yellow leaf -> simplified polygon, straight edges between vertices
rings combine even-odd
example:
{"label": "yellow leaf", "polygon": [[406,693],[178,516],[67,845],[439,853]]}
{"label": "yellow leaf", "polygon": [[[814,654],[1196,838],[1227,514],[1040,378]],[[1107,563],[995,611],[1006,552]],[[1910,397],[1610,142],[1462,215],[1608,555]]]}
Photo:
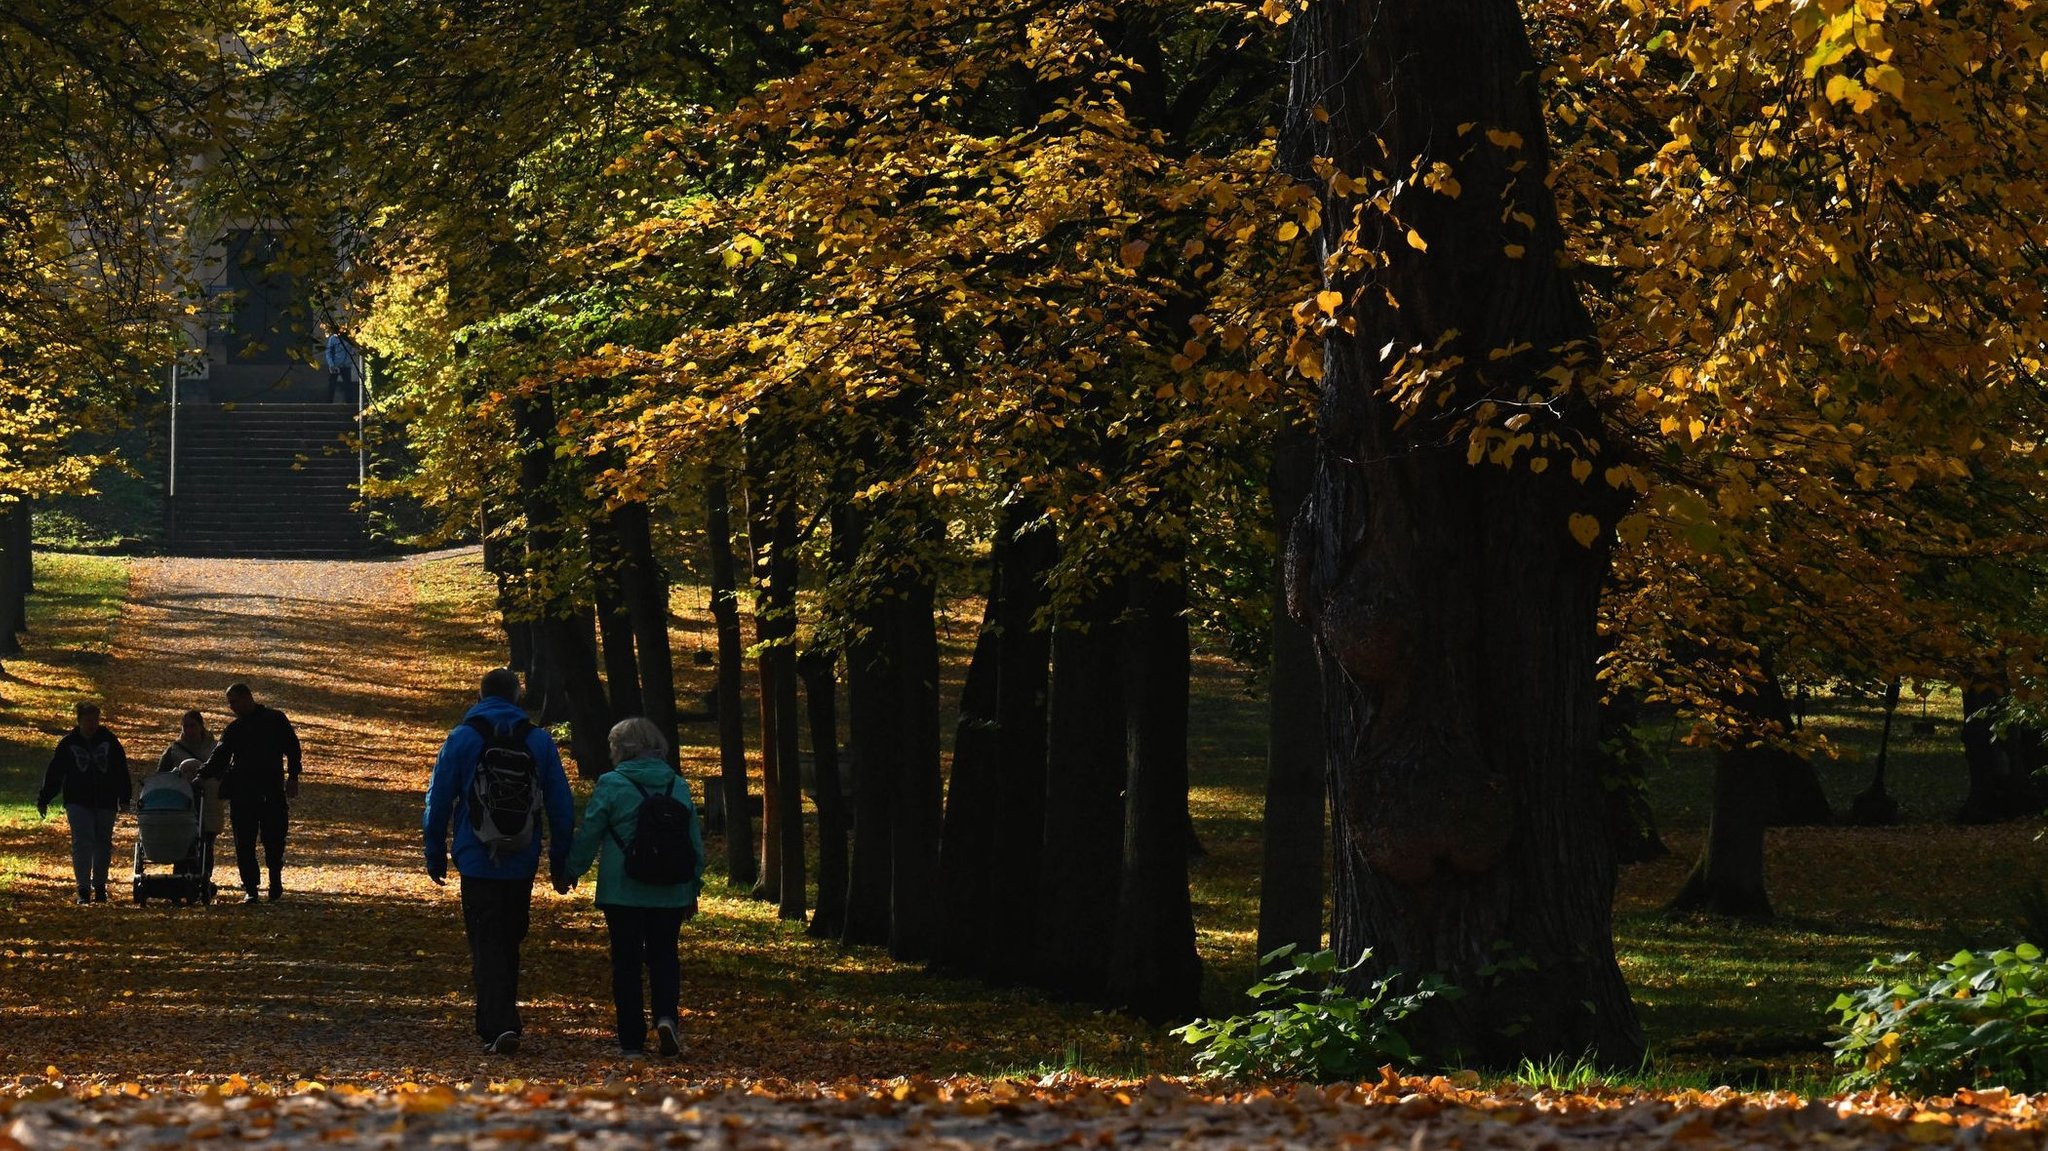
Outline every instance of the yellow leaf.
{"label": "yellow leaf", "polygon": [[1334,290],[1326,290],[1319,293],[1316,297],[1316,302],[1321,311],[1328,315],[1335,315],[1344,300],[1343,294]]}
{"label": "yellow leaf", "polygon": [[1511,259],[1519,259],[1523,257],[1526,250],[1523,245],[1510,243],[1503,246],[1504,254]]}
{"label": "yellow leaf", "polygon": [[1903,99],[1905,83],[1903,75],[1898,68],[1890,64],[1884,64],[1865,70],[1864,82],[1870,87],[1886,93],[1896,99]]}
{"label": "yellow leaf", "polygon": [[1487,129],[1486,134],[1489,141],[1498,147],[1520,149],[1524,144],[1523,139],[1519,133],[1500,129]]}
{"label": "yellow leaf", "polygon": [[1300,226],[1292,221],[1285,221],[1278,227],[1278,236],[1281,241],[1285,242],[1294,240],[1300,233]]}
{"label": "yellow leaf", "polygon": [[1569,517],[1568,526],[1571,534],[1581,546],[1590,548],[1598,537],[1601,529],[1599,521],[1595,517],[1581,513],[1574,513]]}
{"label": "yellow leaf", "polygon": [[1406,242],[1413,248],[1419,251],[1428,251],[1428,245],[1415,229],[1409,228],[1406,234]]}
{"label": "yellow leaf", "polygon": [[1578,459],[1571,464],[1571,473],[1574,479],[1582,483],[1590,477],[1594,466],[1590,460]]}
{"label": "yellow leaf", "polygon": [[1120,248],[1120,259],[1123,265],[1128,268],[1137,268],[1142,262],[1145,254],[1149,248],[1149,242],[1140,239],[1127,242]]}

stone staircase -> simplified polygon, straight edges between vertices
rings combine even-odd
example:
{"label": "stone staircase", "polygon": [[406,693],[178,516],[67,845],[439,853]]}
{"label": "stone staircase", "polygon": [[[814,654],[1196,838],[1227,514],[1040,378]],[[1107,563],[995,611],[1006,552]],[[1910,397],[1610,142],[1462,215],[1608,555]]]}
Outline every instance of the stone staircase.
{"label": "stone staircase", "polygon": [[205,557],[346,558],[366,554],[369,544],[365,514],[357,508],[358,455],[353,445],[357,424],[354,407],[319,403],[181,404],[177,417],[174,494],[169,507],[168,539],[174,554]]}

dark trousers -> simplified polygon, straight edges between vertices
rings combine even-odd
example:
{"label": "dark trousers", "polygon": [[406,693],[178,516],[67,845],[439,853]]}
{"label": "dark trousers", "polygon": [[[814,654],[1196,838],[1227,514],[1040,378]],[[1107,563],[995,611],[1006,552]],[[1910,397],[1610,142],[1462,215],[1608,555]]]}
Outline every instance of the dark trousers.
{"label": "dark trousers", "polygon": [[282,794],[273,796],[238,797],[230,801],[230,812],[241,884],[245,892],[258,892],[262,876],[258,866],[256,847],[260,836],[263,849],[263,862],[273,886],[280,886],[289,810],[289,803]]}
{"label": "dark trousers", "polygon": [[459,882],[465,927],[471,955],[477,1034],[488,1043],[506,1031],[520,1032],[521,1026],[517,1005],[520,964],[520,946],[528,930],[532,880],[462,877]]}
{"label": "dark trousers", "polygon": [[677,1017],[680,986],[678,943],[684,909],[605,906],[603,910],[609,935],[617,1034],[622,1049],[643,1050],[648,1028],[640,981],[643,964],[646,971],[655,1021]]}

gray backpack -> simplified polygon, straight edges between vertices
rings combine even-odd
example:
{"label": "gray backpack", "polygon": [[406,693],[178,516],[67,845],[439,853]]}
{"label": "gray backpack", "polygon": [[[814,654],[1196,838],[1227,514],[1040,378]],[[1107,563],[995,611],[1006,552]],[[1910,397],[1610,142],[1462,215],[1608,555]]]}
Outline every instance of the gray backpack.
{"label": "gray backpack", "polygon": [[541,804],[535,760],[527,748],[526,739],[535,726],[523,718],[506,731],[496,730],[486,718],[474,717],[466,722],[483,739],[483,749],[469,789],[467,808],[470,827],[494,864],[523,851],[533,842]]}

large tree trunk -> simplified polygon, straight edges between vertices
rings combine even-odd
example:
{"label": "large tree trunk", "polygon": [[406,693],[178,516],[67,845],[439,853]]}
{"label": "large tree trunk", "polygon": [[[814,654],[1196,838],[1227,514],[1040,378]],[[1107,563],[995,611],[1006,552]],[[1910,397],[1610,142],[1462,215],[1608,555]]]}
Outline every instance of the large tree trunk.
{"label": "large tree trunk", "polygon": [[928,573],[921,571],[902,578],[885,604],[892,671],[891,719],[897,730],[891,841],[890,927],[889,948],[894,958],[914,961],[930,958],[939,908],[938,857],[943,811],[939,691],[939,653],[935,612],[936,590]]}
{"label": "large tree trunk", "polygon": [[835,666],[836,651],[813,646],[798,658],[797,669],[804,688],[814,765],[815,794],[820,840],[818,871],[819,898],[808,933],[818,938],[837,938],[844,930],[847,883],[847,837],[850,826],[839,766]]}
{"label": "large tree trunk", "polygon": [[1990,710],[2005,698],[2004,690],[1990,685],[1975,685],[1964,688],[1962,702],[1964,718],[1961,739],[1968,776],[1968,793],[1954,820],[1962,824],[1986,824],[2022,818],[2039,812],[2042,800],[2032,774],[2033,765],[2022,752],[2025,741],[2016,729],[1996,733]]}
{"label": "large tree trunk", "polygon": [[1106,991],[1108,955],[1105,943],[1114,935],[1123,852],[1124,790],[1127,772],[1122,678],[1118,670],[1117,620],[1125,605],[1122,582],[1096,591],[1066,613],[1051,636],[1051,672],[1048,705],[1044,838],[1035,905],[1042,908],[1030,981],[1068,998],[1101,1001]]}
{"label": "large tree trunk", "polygon": [[985,978],[1004,984],[1028,980],[1042,921],[1061,909],[1035,902],[1044,846],[1047,797],[1047,700],[1052,636],[1038,617],[1047,600],[1046,577],[1058,557],[1057,537],[1050,525],[1039,522],[1040,509],[1033,503],[1013,505],[1000,527],[1008,544],[998,577],[999,587],[996,729],[998,735],[996,805],[990,841],[1000,891],[1008,894],[995,902],[1001,911],[987,922],[982,969]]}
{"label": "large tree trunk", "polygon": [[1706,843],[1687,882],[1667,909],[1673,913],[1701,912],[1751,919],[1767,919],[1773,914],[1764,885],[1764,837],[1776,774],[1782,770],[1785,753],[1767,744],[1729,748],[1717,753],[1713,785],[1713,802]]}
{"label": "large tree trunk", "polygon": [[1320,690],[1313,637],[1291,616],[1286,594],[1285,551],[1313,475],[1313,443],[1304,430],[1289,423],[1277,439],[1269,487],[1278,543],[1273,572],[1268,685],[1268,761],[1264,809],[1256,953],[1261,958],[1290,943],[1304,953],[1321,947],[1324,910],[1325,811],[1327,802]]}
{"label": "large tree trunk", "polygon": [[[669,632],[669,582],[654,553],[649,505],[636,500],[622,505],[611,516],[621,555],[619,587],[637,653],[641,703],[637,714],[643,714],[661,730],[673,750],[679,746],[679,734],[673,656]],[[670,758],[679,765],[679,752]]]}
{"label": "large tree trunk", "polygon": [[[850,944],[885,944],[890,936],[893,811],[898,755],[893,745],[900,737],[890,711],[893,675],[882,603],[872,598],[856,606],[855,632],[845,651],[850,743],[853,754],[853,827],[843,941]],[[834,523],[835,534],[847,537],[847,555],[860,555],[867,534],[864,513],[849,513]]]}
{"label": "large tree trunk", "polygon": [[[1339,879],[1333,937],[1342,955],[1373,954],[1352,980],[1357,989],[1389,971],[1439,974],[1464,992],[1410,1022],[1423,1054],[1495,1065],[1585,1052],[1632,1065],[1643,1042],[1612,948],[1613,861],[1595,763],[1598,723],[1596,610],[1611,543],[1603,531],[1576,542],[1588,512],[1610,525],[1620,505],[1599,482],[1603,430],[1583,391],[1554,382],[1592,369],[1594,328],[1563,265],[1535,61],[1514,0],[1453,0],[1432,4],[1323,1],[1304,11],[1289,126],[1303,149],[1358,179],[1446,168],[1463,190],[1446,195],[1441,181],[1405,180],[1382,209],[1329,184],[1320,232],[1342,322],[1325,343],[1317,473],[1297,564],[1304,615],[1321,652]],[[1539,474],[1523,458],[1467,463],[1470,424],[1504,400],[1520,418],[1494,436],[1554,437],[1593,461],[1592,484],[1575,483],[1566,457]],[[1388,383],[1394,371],[1424,392],[1403,402]],[[1368,262],[1334,248],[1352,230]]]}
{"label": "large tree trunk", "polygon": [[1119,630],[1128,763],[1122,860],[1115,930],[1111,938],[1107,993],[1109,1003],[1155,1023],[1194,1016],[1200,1007],[1201,966],[1196,950],[1187,861],[1189,819],[1187,745],[1190,661],[1185,582],[1180,555],[1162,557],[1167,567],[1131,576],[1129,608]]}
{"label": "large tree trunk", "polygon": [[706,487],[706,533],[710,556],[711,609],[715,621],[717,656],[716,702],[721,771],[719,784],[724,815],[728,884],[737,889],[751,889],[758,875],[749,802],[742,692],[744,650],[738,598],[736,563],[732,549],[730,488],[722,470],[714,469]]}

